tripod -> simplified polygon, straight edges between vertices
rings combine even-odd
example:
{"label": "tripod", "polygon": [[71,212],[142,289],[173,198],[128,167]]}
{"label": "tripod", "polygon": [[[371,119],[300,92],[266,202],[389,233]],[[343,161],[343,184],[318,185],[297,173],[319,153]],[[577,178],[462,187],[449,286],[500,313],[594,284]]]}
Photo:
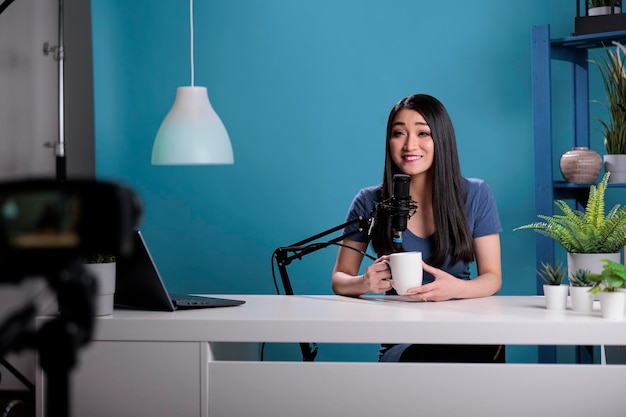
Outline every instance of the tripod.
{"label": "tripod", "polygon": [[70,415],[70,371],[76,366],[78,349],[89,342],[92,336],[94,320],[94,300],[95,282],[92,276],[87,273],[79,260],[75,260],[65,267],[52,271],[46,275],[48,282],[56,292],[59,310],[57,314],[35,331],[25,330],[36,315],[36,309],[32,301],[10,315],[0,327],[0,357],[10,350],[18,351],[24,348],[36,348],[39,354],[41,368],[47,376],[45,399],[46,417],[65,417]]}

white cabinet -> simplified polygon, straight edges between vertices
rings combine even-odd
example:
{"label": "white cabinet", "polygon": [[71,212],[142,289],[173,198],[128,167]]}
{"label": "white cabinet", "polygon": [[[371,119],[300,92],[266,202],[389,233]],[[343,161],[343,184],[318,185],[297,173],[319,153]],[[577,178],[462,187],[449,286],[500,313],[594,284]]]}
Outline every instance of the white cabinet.
{"label": "white cabinet", "polygon": [[[206,409],[208,398],[206,386],[201,386],[202,373],[206,371],[206,367],[199,366],[206,358],[206,343],[192,342],[97,341],[90,344],[79,355],[79,366],[71,375],[71,389],[70,400],[72,416],[107,417],[140,416],[153,417],[196,416],[207,415]],[[45,392],[40,390],[39,394],[44,400],[39,403],[38,416],[45,414]],[[45,383],[44,379],[37,389],[45,390]]]}

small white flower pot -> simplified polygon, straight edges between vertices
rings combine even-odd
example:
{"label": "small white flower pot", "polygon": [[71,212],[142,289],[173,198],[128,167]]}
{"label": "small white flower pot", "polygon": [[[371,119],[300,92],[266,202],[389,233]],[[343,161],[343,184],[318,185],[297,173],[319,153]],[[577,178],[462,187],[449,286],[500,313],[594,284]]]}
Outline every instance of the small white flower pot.
{"label": "small white flower pot", "polygon": [[584,287],[570,286],[569,291],[570,291],[571,307],[572,311],[583,312],[592,312],[593,306],[594,294],[589,292],[592,287]]}
{"label": "small white flower pot", "polygon": [[609,319],[618,320],[622,320],[624,317],[624,312],[626,301],[626,292],[615,291],[613,292],[605,292],[603,291],[599,293],[599,297],[602,317]]}
{"label": "small white flower pot", "polygon": [[[611,7],[609,6],[595,6],[597,7],[592,7],[588,8],[587,16],[596,16],[607,15],[611,14]],[[621,7],[619,6],[614,6],[613,9],[613,14],[621,14]]]}
{"label": "small white flower pot", "polygon": [[93,263],[93,264],[84,264],[86,271],[92,274],[96,282],[96,294],[94,299],[95,313],[96,316],[102,316],[112,314],[114,306],[114,298],[116,279],[116,263]]}
{"label": "small white flower pot", "polygon": [[567,305],[568,285],[550,285],[544,284],[543,287],[544,294],[546,306],[546,309],[553,310],[565,310]]}

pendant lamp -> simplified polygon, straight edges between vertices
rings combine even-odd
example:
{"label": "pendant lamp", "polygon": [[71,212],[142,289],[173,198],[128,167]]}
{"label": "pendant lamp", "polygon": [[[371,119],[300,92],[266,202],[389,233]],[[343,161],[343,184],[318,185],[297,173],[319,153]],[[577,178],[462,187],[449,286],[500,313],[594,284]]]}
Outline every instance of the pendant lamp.
{"label": "pendant lamp", "polygon": [[163,121],[157,133],[152,150],[152,165],[159,165],[230,164],[234,163],[233,152],[229,136],[220,118],[211,106],[206,87],[194,86],[194,51],[193,42],[194,38],[193,21],[193,0],[190,0],[191,66],[191,86],[178,87],[174,103],[171,109]]}

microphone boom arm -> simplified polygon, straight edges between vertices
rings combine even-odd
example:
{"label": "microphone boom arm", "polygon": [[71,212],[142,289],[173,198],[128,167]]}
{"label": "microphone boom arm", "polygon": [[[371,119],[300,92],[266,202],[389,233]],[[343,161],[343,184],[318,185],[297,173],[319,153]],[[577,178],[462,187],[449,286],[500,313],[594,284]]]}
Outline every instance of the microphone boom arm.
{"label": "microphone boom arm", "polygon": [[[369,219],[359,216],[359,217],[302,240],[291,245],[277,248],[272,255],[276,260],[286,296],[287,295],[294,295],[287,270],[287,266],[295,259],[300,259],[306,255],[327,247],[340,241],[347,237],[360,232],[367,228],[374,219]],[[301,342],[299,344],[304,361],[313,361],[317,355],[318,347],[316,343],[305,343]],[[351,232],[346,233],[340,236],[325,242],[311,243],[323,237],[355,224],[359,224],[359,228]]]}
{"label": "microphone boom arm", "polygon": [[[300,259],[307,254],[312,253],[336,243],[348,237],[360,232],[369,227],[370,220],[360,215],[359,217],[302,240],[291,245],[277,248],[272,255],[276,258],[279,271],[282,281],[284,289],[286,295],[294,295],[286,267],[295,259]],[[355,224],[360,224],[359,228],[351,232],[349,232],[328,241],[313,244],[313,242],[323,237]],[[293,252],[293,255],[288,254]]]}

